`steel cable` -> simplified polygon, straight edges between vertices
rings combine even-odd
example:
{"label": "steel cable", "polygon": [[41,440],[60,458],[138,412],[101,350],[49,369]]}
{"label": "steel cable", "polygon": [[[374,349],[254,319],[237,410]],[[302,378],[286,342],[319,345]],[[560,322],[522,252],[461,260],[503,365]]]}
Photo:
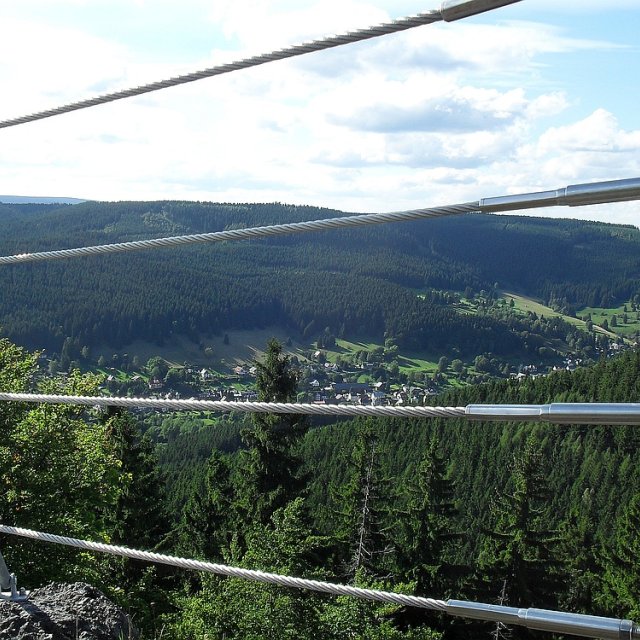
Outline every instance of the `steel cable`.
{"label": "steel cable", "polygon": [[100,552],[138,560],[163,564],[185,569],[209,572],[214,574],[288,587],[303,589],[339,596],[350,596],[368,600],[441,611],[445,612],[447,606],[444,601],[377,590],[373,590],[315,580],[292,577],[277,574],[182,558],[151,552],[135,550],[125,547],[93,542],[0,524],[0,533],[25,537],[35,540],[79,548],[83,550]]}
{"label": "steel cable", "polygon": [[206,400],[168,399],[76,396],[67,396],[40,394],[0,393],[0,401],[85,406],[102,408],[107,407],[161,409],[184,411],[205,411],[283,414],[355,416],[377,416],[419,418],[465,418],[465,407],[393,406],[347,405],[259,402],[210,401]]}
{"label": "steel cable", "polygon": [[367,214],[332,218],[321,220],[282,224],[198,234],[160,238],[77,248],[27,253],[0,257],[0,265],[14,264],[38,261],[52,260],[127,252],[164,247],[174,247],[195,244],[256,239],[296,233],[314,232],[387,223],[457,215],[479,211],[479,202],[462,204],[397,212]]}
{"label": "steel cable", "polygon": [[332,36],[284,48],[268,53],[255,56],[182,75],[176,77],[102,95],[16,118],[0,121],[0,128],[7,128],[75,111],[180,85],[208,78],[258,66],[268,63],[333,48],[374,38],[437,22],[443,19],[442,12],[438,10],[428,12],[402,18],[376,26]]}

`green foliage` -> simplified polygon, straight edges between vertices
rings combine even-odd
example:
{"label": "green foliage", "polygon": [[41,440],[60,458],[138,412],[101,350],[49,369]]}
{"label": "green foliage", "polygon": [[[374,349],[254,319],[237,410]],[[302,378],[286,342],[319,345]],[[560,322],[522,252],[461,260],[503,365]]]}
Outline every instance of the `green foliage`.
{"label": "green foliage", "polygon": [[202,482],[195,485],[194,490],[183,510],[179,531],[179,539],[177,546],[179,554],[185,557],[190,557],[212,561],[218,561],[222,559],[224,551],[232,541],[233,494],[233,489],[230,478],[230,464],[226,457],[214,450],[206,465],[205,475]]}
{"label": "green foliage", "polygon": [[[484,424],[450,420],[356,420],[310,429],[286,416],[267,421],[259,416],[244,434],[246,449],[241,448],[242,419],[193,414],[147,418],[144,426],[171,477],[171,497],[164,497],[149,439],[140,438],[134,418],[118,413],[97,419],[91,412],[79,408],[0,403],[0,506],[0,521],[38,529],[153,548],[162,543],[168,551],[264,570],[436,597],[457,597],[522,606],[561,608],[617,617],[640,617],[637,563],[640,535],[640,470],[635,461],[640,442],[638,431],[624,427],[514,423]],[[2,537],[2,551],[23,584],[32,587],[47,579],[93,579],[127,604],[150,633],[165,624],[164,638],[311,638],[430,639],[488,635],[487,628],[452,625],[433,614],[214,577],[178,579],[169,570],[108,561],[70,550]],[[521,382],[503,381],[451,391],[433,402],[450,407],[482,402],[535,404],[562,401],[632,402],[640,396],[640,352],[629,352],[591,367]],[[289,400],[296,380],[279,343],[271,342],[260,368],[261,399]],[[0,388],[16,391],[34,388],[37,358],[2,339],[0,343]],[[73,373],[67,379],[39,383],[42,390],[81,394],[97,393],[98,378]],[[179,608],[169,615],[167,598]],[[174,528],[167,538],[165,524]]]}
{"label": "green foliage", "polygon": [[[206,632],[212,638],[231,637],[241,639],[268,638],[314,638],[319,626],[318,612],[321,604],[318,598],[304,591],[283,589],[273,586],[240,580],[204,577],[202,589],[197,595],[184,602],[184,610],[172,620],[172,630],[176,638],[202,638]],[[299,499],[276,511],[268,525],[256,524],[248,535],[246,552],[233,558],[234,565],[291,575],[312,572],[312,564],[321,548],[322,541],[312,536],[305,518],[303,501]]]}
{"label": "green foliage", "polygon": [[[326,603],[325,607],[321,614],[321,621],[323,625],[323,635],[318,637],[338,640],[344,638],[356,638],[364,640],[440,640],[443,635],[426,626],[421,625],[402,630],[395,625],[392,618],[397,611],[397,607],[345,597],[338,597]],[[384,590],[389,586],[383,582],[364,579],[359,575],[355,582],[357,587]],[[395,584],[394,590],[400,592],[406,592],[406,586]]]}
{"label": "green foliage", "polygon": [[347,463],[347,474],[346,481],[338,490],[340,509],[337,515],[337,536],[343,546],[343,558],[347,575],[354,579],[356,575],[378,576],[388,564],[387,557],[393,550],[389,542],[388,532],[384,529],[384,518],[387,508],[385,501],[388,485],[388,479],[384,478],[377,430],[369,420],[359,425],[353,449]]}
{"label": "green foliage", "polygon": [[560,527],[560,536],[561,554],[565,562],[565,571],[567,575],[567,586],[560,598],[560,605],[563,610],[594,614],[602,612],[596,598],[602,588],[602,571],[597,561],[601,554],[601,550],[596,538],[597,518],[593,512],[593,492],[586,489],[579,503],[573,507],[565,520]]}
{"label": "green foliage", "polygon": [[[209,577],[203,580],[203,589],[195,596],[181,601],[182,613],[170,618],[169,637],[184,640],[208,637],[213,639],[234,637],[240,640],[275,639],[285,638],[338,640],[348,636],[371,640],[436,640],[441,636],[427,628],[419,628],[404,632],[399,630],[390,618],[397,607],[359,601],[352,598],[328,598],[300,590],[291,590],[240,580]],[[234,564],[289,575],[323,578],[316,567],[323,556],[326,540],[313,535],[305,515],[306,510],[301,499],[296,499],[285,508],[276,510],[269,525],[256,525],[248,539],[248,547],[242,558],[235,558]],[[385,588],[382,583],[367,582],[357,579],[355,585],[368,588]]]}
{"label": "green foliage", "polygon": [[640,619],[640,574],[638,570],[638,560],[640,556],[640,493],[637,493],[617,519],[613,537],[606,545],[606,562],[603,580],[604,586],[603,601],[607,604],[607,608],[615,611],[622,617],[636,620]]}
{"label": "green foliage", "polygon": [[[58,353],[59,368],[65,371],[73,360],[81,358],[83,348],[107,344],[116,349],[140,337],[161,343],[177,332],[198,342],[213,331],[227,337],[230,329],[257,329],[275,325],[312,340],[320,335],[329,345],[335,337],[395,336],[398,348],[449,354],[455,347],[465,359],[487,352],[504,356],[540,348],[490,314],[468,315],[451,309],[449,291],[486,291],[483,304],[493,299],[496,279],[502,286],[541,299],[557,308],[594,306],[605,300],[629,301],[640,289],[636,263],[640,234],[633,228],[574,221],[478,215],[366,229],[281,238],[252,243],[230,243],[158,252],[152,261],[138,254],[33,265],[16,265],[0,274],[0,321],[12,339]],[[178,202],[143,203],[85,203],[72,207],[11,207],[12,215],[0,216],[0,251],[10,253],[66,246],[108,243],[175,233],[193,233],[333,216],[338,212],[320,209],[277,205],[220,205]]]}
{"label": "green foliage", "polygon": [[[242,430],[242,437],[247,448],[241,455],[239,482],[239,509],[245,513],[246,522],[267,523],[275,510],[284,506],[301,491],[304,482],[298,473],[302,462],[293,447],[308,428],[307,419],[300,415],[252,414],[252,427]],[[295,400],[297,389],[297,377],[291,369],[288,357],[284,355],[281,343],[273,339],[269,342],[263,361],[257,363],[258,371],[256,381],[259,402],[291,402]]]}
{"label": "green foliage", "polygon": [[119,485],[115,504],[108,514],[109,521],[114,525],[109,537],[114,544],[122,544],[139,548],[153,548],[167,532],[164,495],[162,490],[163,482],[159,472],[155,451],[149,438],[140,436],[138,427],[131,415],[119,410],[110,410],[108,416],[104,421],[105,434],[111,448],[120,463]]}
{"label": "green foliage", "polygon": [[[100,538],[108,534],[108,524],[104,515],[117,501],[117,479],[119,462],[100,424],[86,419],[84,409],[78,407],[38,405],[34,408],[2,404],[0,419],[0,483],[5,489],[0,495],[0,522],[72,536]],[[31,542],[13,538],[3,545],[3,551],[13,571],[20,574],[25,583],[39,584],[46,580],[95,576],[96,564],[94,558],[57,546],[45,550]],[[28,380],[33,376],[36,358],[2,340],[0,344],[0,381],[4,388],[26,392]],[[81,395],[96,394],[97,378],[74,373],[63,383],[44,382],[41,386],[42,392]]]}
{"label": "green foliage", "polygon": [[510,484],[512,488],[498,497],[493,510],[494,527],[489,532],[479,559],[480,568],[486,573],[489,580],[488,591],[496,596],[502,592],[505,604],[516,606],[536,606],[540,608],[556,608],[559,582],[558,570],[561,565],[559,557],[557,532],[548,529],[547,507],[550,493],[546,485],[540,448],[533,438],[528,438],[523,448],[518,454],[513,467]]}
{"label": "green foliage", "polygon": [[415,478],[411,478],[399,492],[398,500],[406,499],[406,506],[397,516],[397,541],[401,555],[400,565],[403,572],[416,583],[416,593],[428,595],[436,593],[443,597],[454,597],[453,590],[468,571],[466,567],[456,565],[451,561],[455,556],[452,550],[464,535],[456,530],[457,510],[455,502],[455,484],[447,475],[445,461],[438,452],[438,441],[434,436],[419,463]]}

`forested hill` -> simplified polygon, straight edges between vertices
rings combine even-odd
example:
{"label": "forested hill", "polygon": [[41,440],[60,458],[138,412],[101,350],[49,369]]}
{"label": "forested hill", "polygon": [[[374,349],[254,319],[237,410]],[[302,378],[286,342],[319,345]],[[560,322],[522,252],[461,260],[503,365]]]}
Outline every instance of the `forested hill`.
{"label": "forested hill", "polygon": [[[366,571],[394,582],[413,581],[418,594],[496,602],[518,607],[531,606],[637,619],[640,614],[640,595],[637,556],[640,526],[640,468],[636,462],[640,435],[634,427],[597,425],[555,425],[535,423],[474,423],[459,419],[416,420],[363,418],[309,430],[300,441],[298,451],[304,461],[305,501],[314,530],[341,546],[347,540],[360,539]],[[239,452],[241,425],[226,418],[205,426],[194,416],[164,415],[146,421],[155,436],[173,432],[171,439],[158,445],[173,519],[189,522],[187,514],[216,514],[227,494],[220,490],[222,462],[237,470],[247,452]],[[469,403],[635,402],[640,392],[640,352],[629,351],[621,356],[602,360],[593,367],[522,381],[501,381],[455,390],[433,400],[441,406],[463,406]],[[444,640],[497,637],[489,630],[444,628]],[[321,557],[324,570],[339,554],[334,551]],[[522,640],[538,637],[516,629],[511,637]],[[199,538],[208,541],[213,532]]]}
{"label": "forested hill", "polygon": [[[458,217],[264,240],[0,267],[0,325],[4,334],[27,346],[59,349],[66,336],[88,345],[106,342],[117,348],[139,337],[161,341],[172,333],[183,333],[197,341],[203,335],[229,330],[278,326],[312,339],[327,327],[336,335],[390,335],[406,346],[444,350],[454,345],[462,352],[512,352],[522,349],[521,339],[490,317],[467,316],[454,312],[434,290],[458,291],[503,288],[543,299],[557,307],[608,306],[640,293],[640,232],[636,228],[595,223],[510,216],[469,215]],[[330,217],[342,214],[332,210],[274,204],[236,205],[178,202],[83,203],[76,205],[0,205],[0,251],[2,255]]]}

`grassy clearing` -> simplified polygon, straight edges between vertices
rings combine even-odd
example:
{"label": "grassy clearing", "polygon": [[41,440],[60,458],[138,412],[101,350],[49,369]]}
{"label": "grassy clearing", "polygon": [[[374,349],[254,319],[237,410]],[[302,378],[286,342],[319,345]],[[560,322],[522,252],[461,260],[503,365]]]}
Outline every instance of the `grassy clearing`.
{"label": "grassy clearing", "polygon": [[[407,373],[412,372],[432,373],[436,371],[437,367],[437,361],[442,354],[435,356],[432,354],[406,354],[398,352],[396,359],[398,363],[400,371]],[[336,358],[340,356],[345,357],[354,356],[357,352],[362,350],[372,352],[375,350],[383,349],[384,345],[373,342],[352,342],[341,339],[336,340],[338,349],[326,351],[327,356],[327,360],[335,362]]]}
{"label": "grassy clearing", "polygon": [[[594,325],[602,326],[603,322],[606,320],[609,326],[609,332],[622,336],[628,336],[640,331],[640,322],[637,311],[631,311],[631,305],[628,303],[615,307],[608,308],[594,307],[586,307],[578,312],[578,315],[582,317],[590,315]],[[612,326],[612,319],[615,314],[617,321],[617,326]],[[623,322],[625,313],[627,317],[627,323]],[[627,311],[624,311],[626,305]]]}
{"label": "grassy clearing", "polygon": [[[438,361],[443,354],[421,353],[406,353],[398,352],[394,359],[398,364],[399,371],[403,374],[418,374],[431,376],[438,371]],[[354,342],[338,338],[335,350],[323,350],[329,362],[335,362],[338,357],[347,358],[353,357],[359,351],[372,351],[383,349],[383,345],[372,341]],[[453,386],[463,386],[456,374],[448,370],[443,373],[448,383]],[[358,377],[358,382],[372,382],[371,374],[364,373]]]}
{"label": "grassy clearing", "polygon": [[[291,345],[285,348],[286,353],[297,356],[299,360],[306,361],[305,355],[316,350],[315,343],[303,343],[294,339],[283,331],[275,328],[263,330],[228,332],[228,344],[224,344],[224,335],[202,340],[203,348],[182,336],[173,336],[161,346],[151,342],[135,341],[119,351],[120,355],[127,353],[130,360],[136,355],[143,367],[151,357],[159,356],[165,360],[171,368],[181,368],[185,362],[197,368],[206,368],[220,379],[227,379],[229,385],[239,390],[249,389],[253,386],[231,374],[234,367],[240,365],[249,366],[257,360],[261,359],[268,341],[274,337],[284,345],[291,337]],[[339,358],[355,361],[355,356],[359,351],[380,352],[384,349],[384,345],[372,339],[357,341],[338,339],[334,348],[322,350],[328,362],[336,363]],[[431,375],[437,371],[437,361],[442,354],[404,353],[398,352],[394,358],[397,362],[401,372],[407,375],[411,373]],[[112,375],[122,382],[136,374],[140,376],[140,370],[128,374],[119,369],[106,367],[102,370],[105,376]],[[112,362],[113,350],[103,348],[94,350],[94,357],[104,356],[108,362]],[[365,370],[358,377],[359,382],[372,382],[371,374]],[[212,350],[212,356],[207,356],[203,350],[209,346]],[[452,378],[450,384],[457,384]]]}
{"label": "grassy clearing", "polygon": [[540,316],[551,317],[560,317],[568,323],[581,329],[586,331],[586,323],[580,319],[562,314],[546,306],[539,301],[532,298],[504,291],[501,296],[508,302],[513,298],[515,305],[515,309],[525,314],[531,312],[535,313]]}
{"label": "grassy clearing", "polygon": [[429,359],[425,359],[417,357],[412,357],[400,356],[398,359],[399,367],[400,371],[407,373],[414,371],[420,371],[420,372],[432,374],[436,372],[438,365],[436,361]]}
{"label": "grassy clearing", "polygon": [[[515,303],[515,309],[525,313],[531,311],[546,317],[560,317],[568,323],[586,331],[586,323],[583,319],[587,314],[591,314],[593,324],[596,332],[614,338],[618,336],[625,337],[640,330],[640,323],[637,319],[637,312],[627,312],[629,323],[625,324],[621,321],[624,313],[624,305],[608,309],[587,307],[577,312],[577,317],[567,316],[556,311],[531,298],[508,292],[503,292],[503,297],[508,301],[512,298]],[[617,315],[619,324],[617,327],[611,327],[611,318],[613,314]],[[608,330],[602,329],[602,323],[606,318],[610,326]]]}
{"label": "grassy clearing", "polygon": [[[289,337],[285,332],[277,328],[248,331],[228,331],[229,344],[224,344],[224,335],[215,336],[201,340],[204,347],[211,347],[213,352],[210,357],[204,354],[204,350],[184,336],[176,335],[166,340],[162,347],[154,343],[138,340],[121,349],[119,353],[128,353],[132,358],[135,354],[144,365],[151,357],[160,356],[174,367],[182,367],[185,361],[198,367],[217,367],[222,360],[227,367],[250,363],[261,357],[269,340],[274,337],[285,345]],[[105,347],[94,349],[94,358],[104,355],[108,362],[114,352]],[[288,353],[299,355],[297,351],[305,346],[294,341],[291,347],[284,347]]]}
{"label": "grassy clearing", "polygon": [[[130,358],[137,356],[143,366],[153,356],[159,356],[168,362],[169,366],[180,368],[186,362],[198,368],[204,367],[220,378],[228,378],[233,368],[238,365],[250,365],[261,358],[268,341],[274,336],[284,345],[290,337],[281,330],[275,329],[228,332],[229,344],[224,344],[224,335],[202,340],[204,348],[211,347],[213,354],[209,356],[205,355],[204,350],[183,336],[173,336],[162,346],[143,341],[136,341],[120,350],[120,354],[127,353]],[[400,372],[433,375],[437,370],[439,358],[444,354],[398,352],[395,356]],[[333,349],[322,349],[328,362],[335,362],[339,359],[355,360],[354,356],[360,351],[379,352],[384,349],[384,345],[372,339],[357,341],[338,339]],[[304,354],[316,350],[315,343],[302,343],[292,338],[291,346],[285,348],[286,353],[297,356],[301,360],[305,360]],[[114,351],[105,348],[94,350],[94,358],[103,355],[110,362]],[[243,381],[229,379],[229,384],[241,391],[248,387]],[[121,371],[116,372],[105,368],[105,373],[115,375],[121,381],[134,374],[128,375]],[[359,377],[362,382],[371,382],[371,376],[364,370]],[[450,371],[444,374],[452,385],[459,384]]]}

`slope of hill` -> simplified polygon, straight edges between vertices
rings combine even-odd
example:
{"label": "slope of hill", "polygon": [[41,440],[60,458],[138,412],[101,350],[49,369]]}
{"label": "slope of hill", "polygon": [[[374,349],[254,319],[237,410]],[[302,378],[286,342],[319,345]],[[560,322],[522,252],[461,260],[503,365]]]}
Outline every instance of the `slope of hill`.
{"label": "slope of hill", "polygon": [[[488,314],[469,315],[457,312],[444,292],[484,291],[489,298],[498,287],[539,298],[555,308],[570,312],[578,306],[607,307],[640,295],[640,232],[637,228],[584,222],[507,216],[472,215],[461,217],[256,241],[1,267],[0,325],[9,337],[28,346],[59,349],[67,336],[78,346],[108,343],[116,348],[143,337],[160,343],[172,334],[184,334],[197,342],[204,336],[234,329],[252,329],[275,326],[310,340],[325,332],[340,337],[374,336],[381,341],[392,336],[403,347],[471,355],[490,351],[503,355],[526,350],[525,327],[515,328]],[[74,206],[38,205],[0,205],[0,253],[7,254],[330,217],[341,213],[324,209],[273,204],[253,205],[223,205],[181,202],[82,203]]]}

